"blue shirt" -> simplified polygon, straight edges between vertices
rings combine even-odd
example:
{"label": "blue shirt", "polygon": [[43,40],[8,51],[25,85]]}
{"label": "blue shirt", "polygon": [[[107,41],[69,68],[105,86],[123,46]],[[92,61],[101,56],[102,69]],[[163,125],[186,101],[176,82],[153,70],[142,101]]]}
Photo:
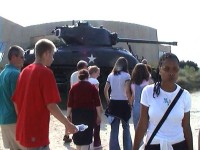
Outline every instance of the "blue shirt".
{"label": "blue shirt", "polygon": [[10,64],[7,64],[0,74],[0,124],[9,124],[16,123],[16,114],[13,102],[12,102],[11,98],[15,89],[17,80],[20,73],[20,70],[14,66]]}

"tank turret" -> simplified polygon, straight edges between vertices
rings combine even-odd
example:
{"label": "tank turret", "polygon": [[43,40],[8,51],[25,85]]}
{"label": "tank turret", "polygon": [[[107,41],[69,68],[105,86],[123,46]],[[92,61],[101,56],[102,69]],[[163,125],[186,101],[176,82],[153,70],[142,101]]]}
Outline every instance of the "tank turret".
{"label": "tank turret", "polygon": [[100,46],[111,46],[113,45],[112,40],[112,35],[109,31],[105,29],[101,26],[99,28],[95,27],[93,27],[87,22],[78,22],[76,25],[72,26],[66,26],[58,27],[52,32],[54,32],[56,36],[63,39],[66,44],[81,45]]}
{"label": "tank turret", "polygon": [[87,22],[78,22],[76,25],[72,26],[68,26],[68,25],[60,27],[56,27],[53,31],[53,33],[60,38],[63,39],[66,44],[88,45],[95,46],[111,46],[116,44],[119,42],[138,43],[156,44],[160,44],[177,45],[177,42],[171,42],[157,41],[153,41],[141,39],[122,38],[118,37],[118,34],[114,32],[111,33],[110,31],[104,28],[102,27],[104,26],[97,27],[93,27]]}

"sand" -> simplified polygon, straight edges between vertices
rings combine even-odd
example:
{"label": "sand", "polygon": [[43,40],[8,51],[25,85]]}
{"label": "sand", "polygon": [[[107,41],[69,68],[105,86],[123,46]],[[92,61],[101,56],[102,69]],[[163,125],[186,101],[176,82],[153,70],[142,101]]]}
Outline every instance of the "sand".
{"label": "sand", "polygon": [[[76,148],[73,142],[69,144],[64,144],[63,139],[64,132],[65,130],[63,125],[52,116],[51,115],[50,126],[50,146],[51,150],[75,150]],[[191,119],[191,124],[193,135],[194,146],[194,150],[197,150],[198,131],[199,127],[200,111],[200,104],[198,99],[200,96],[200,92],[196,92],[198,93],[192,93],[192,100]],[[97,149],[100,150],[106,150],[110,149],[108,147],[110,130],[110,126],[107,122],[106,118],[103,114],[102,116],[101,133],[102,146],[104,147]],[[130,127],[132,139],[134,139],[134,130],[132,120],[131,118],[130,123]],[[120,125],[120,129],[119,138],[120,146],[122,146],[122,128]],[[1,133],[1,130],[0,133],[0,150],[5,150],[5,148],[3,148]],[[91,150],[93,150],[94,149],[91,143]],[[63,111],[64,115],[66,112],[64,109]]]}

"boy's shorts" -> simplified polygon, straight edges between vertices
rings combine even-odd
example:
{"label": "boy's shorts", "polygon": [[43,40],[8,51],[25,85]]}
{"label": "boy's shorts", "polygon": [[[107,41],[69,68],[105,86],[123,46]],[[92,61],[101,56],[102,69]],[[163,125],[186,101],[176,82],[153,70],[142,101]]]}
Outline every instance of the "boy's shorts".
{"label": "boy's shorts", "polygon": [[34,148],[28,148],[22,150],[50,150],[49,145],[46,146],[45,146]]}
{"label": "boy's shorts", "polygon": [[1,127],[2,136],[4,147],[6,148],[15,149],[13,150],[17,149],[21,149],[21,145],[20,147],[19,142],[16,141],[15,135],[16,131],[15,133],[16,128],[16,124],[7,124],[5,125],[0,125]]}

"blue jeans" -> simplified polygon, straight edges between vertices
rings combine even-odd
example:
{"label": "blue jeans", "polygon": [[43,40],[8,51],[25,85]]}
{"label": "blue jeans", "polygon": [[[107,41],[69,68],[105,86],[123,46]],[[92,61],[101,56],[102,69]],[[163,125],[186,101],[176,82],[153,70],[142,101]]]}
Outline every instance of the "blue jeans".
{"label": "blue jeans", "polygon": [[[118,138],[119,131],[120,119],[115,117],[115,118],[111,125],[111,131],[110,136],[109,149],[112,150],[120,150],[120,148]],[[122,121],[123,135],[123,149],[126,150],[132,150],[132,143],[130,131],[129,123],[124,123],[126,122]]]}
{"label": "blue jeans", "polygon": [[133,108],[133,112],[132,110],[133,115],[133,119],[134,129],[136,130],[137,125],[139,121],[140,113],[140,103],[136,102],[135,104],[134,102]]}

